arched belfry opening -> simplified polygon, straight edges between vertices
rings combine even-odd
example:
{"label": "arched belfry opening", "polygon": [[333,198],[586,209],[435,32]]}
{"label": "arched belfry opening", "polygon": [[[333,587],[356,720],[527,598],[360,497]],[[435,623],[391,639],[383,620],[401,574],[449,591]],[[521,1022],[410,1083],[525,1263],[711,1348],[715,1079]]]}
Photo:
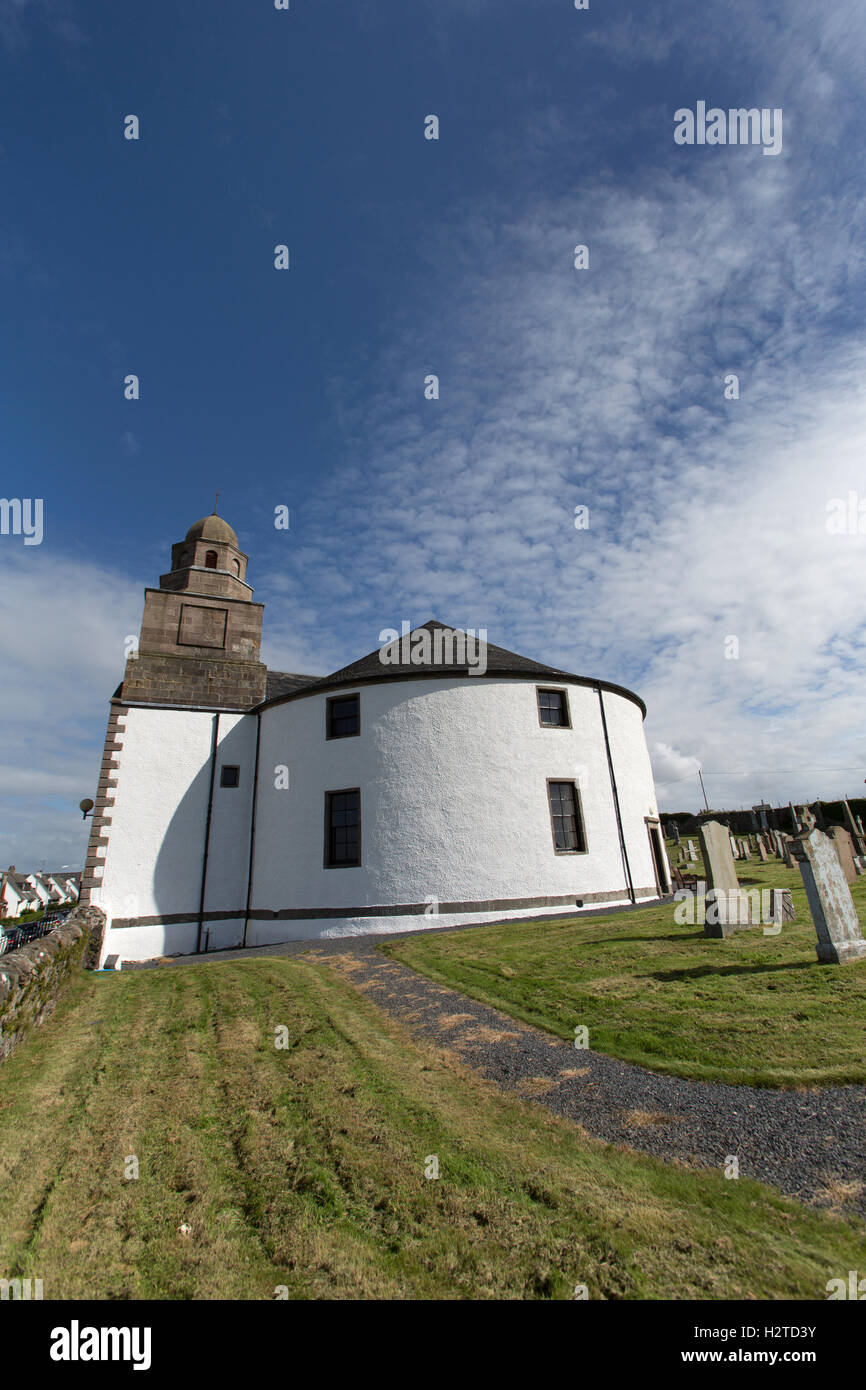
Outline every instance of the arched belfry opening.
{"label": "arched belfry opening", "polygon": [[[217,567],[218,556],[216,550],[208,550],[205,555],[205,567],[211,569],[216,569]],[[236,570],[234,571],[239,574],[239,566],[237,561],[235,561]]]}

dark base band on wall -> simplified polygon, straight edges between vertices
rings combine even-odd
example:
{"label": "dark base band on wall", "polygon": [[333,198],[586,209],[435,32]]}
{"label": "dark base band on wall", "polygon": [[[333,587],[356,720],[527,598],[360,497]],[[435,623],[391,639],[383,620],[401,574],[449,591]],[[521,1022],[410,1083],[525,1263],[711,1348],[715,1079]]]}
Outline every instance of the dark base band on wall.
{"label": "dark base band on wall", "polygon": [[[251,921],[266,922],[423,915],[434,917],[454,913],[506,912],[537,908],[573,907],[616,902],[628,897],[626,890],[620,889],[615,892],[586,894],[579,898],[567,895],[481,901],[439,903],[437,913],[429,913],[429,903],[336,908],[289,908],[276,910],[254,909],[246,914],[242,908],[232,911],[207,911],[202,914],[203,922],[243,921],[246,915]],[[197,912],[133,918],[117,918],[112,920],[111,929],[190,924],[197,925],[199,920]],[[658,900],[658,887],[654,886],[635,890],[642,897]]]}

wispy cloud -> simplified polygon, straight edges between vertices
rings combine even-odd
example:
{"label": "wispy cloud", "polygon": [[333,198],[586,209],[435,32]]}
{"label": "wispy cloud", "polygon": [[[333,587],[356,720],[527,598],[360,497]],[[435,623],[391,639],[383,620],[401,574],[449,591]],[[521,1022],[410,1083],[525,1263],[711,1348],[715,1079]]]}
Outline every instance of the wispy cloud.
{"label": "wispy cloud", "polygon": [[12,553],[9,538],[0,540],[0,649],[3,653],[3,680],[0,684],[0,723],[4,732],[3,764],[0,771],[0,868],[14,862],[20,867],[46,861],[81,863],[88,832],[77,809],[80,798],[94,794],[109,699],[124,673],[124,637],[139,630],[142,586],[100,566],[81,563],[43,547]]}
{"label": "wispy cloud", "polygon": [[[866,351],[862,331],[866,284],[862,235],[866,201],[852,175],[863,163],[857,101],[866,67],[860,4],[753,6],[731,0],[710,24],[694,4],[640,10],[641,24],[611,23],[595,9],[591,35],[621,65],[676,63],[685,95],[622,104],[622,134],[664,132],[635,169],[616,177],[597,167],[570,194],[507,189],[448,206],[425,227],[426,279],[405,287],[399,319],[380,327],[386,347],[372,363],[349,362],[333,386],[333,417],[344,459],[312,501],[293,503],[292,530],[278,537],[265,514],[235,518],[265,613],[266,658],[282,669],[326,672],[377,646],[380,629],[431,618],[488,629],[491,640],[569,669],[631,685],[643,696],[663,807],[698,805],[697,766],[715,805],[859,791],[866,773],[864,568],[866,536],[827,534],[827,500],[866,493]],[[139,628],[143,582],[66,560],[42,547],[38,561],[1,551],[0,627],[7,655],[1,709],[6,729],[8,863],[43,845],[46,857],[74,861],[85,832],[71,827],[78,797],[92,792],[108,697],[122,675],[123,637]],[[671,162],[673,109],[695,97],[687,39],[696,24],[708,29],[705,52],[723,74],[748,61],[750,89],[741,100],[785,105],[785,152],[774,161],[753,150],[685,150]],[[540,95],[537,117],[509,150],[515,165],[572,156],[574,139],[567,116]],[[573,247],[590,245],[590,270],[573,270]],[[423,400],[427,374],[440,376],[440,400]],[[740,400],[723,399],[728,373],[740,378]],[[574,507],[590,507],[589,530],[574,529]],[[32,7],[0,1],[1,20]]]}
{"label": "wispy cloud", "polygon": [[14,55],[24,51],[41,31],[69,45],[78,46],[87,41],[85,32],[72,5],[65,0],[0,0],[0,43],[7,53]]}

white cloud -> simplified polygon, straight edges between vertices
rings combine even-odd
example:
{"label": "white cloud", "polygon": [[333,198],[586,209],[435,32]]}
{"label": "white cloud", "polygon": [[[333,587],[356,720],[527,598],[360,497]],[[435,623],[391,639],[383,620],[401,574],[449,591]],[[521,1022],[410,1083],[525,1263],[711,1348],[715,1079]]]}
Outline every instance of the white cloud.
{"label": "white cloud", "polygon": [[3,680],[0,686],[0,723],[4,732],[3,764],[0,771],[0,868],[14,862],[20,869],[57,862],[83,864],[88,830],[77,808],[82,797],[94,795],[110,698],[123,675],[125,636],[140,629],[141,586],[106,568],[63,557],[44,545],[25,549],[17,537],[0,539],[0,651],[3,655]]}
{"label": "white cloud", "polygon": [[[270,537],[251,553],[251,577],[266,600],[265,651],[269,664],[294,671],[327,672],[376,647],[380,629],[432,617],[489,631],[490,640],[566,668],[633,686],[649,704],[647,731],[665,809],[699,806],[698,764],[715,805],[860,792],[866,772],[864,570],[866,537],[827,535],[826,502],[853,489],[866,498],[866,348],[850,327],[851,306],[863,300],[865,199],[844,177],[834,194],[813,195],[817,146],[838,146],[845,92],[866,68],[860,6],[841,0],[828,12],[791,0],[784,25],[738,0],[724,12],[741,27],[712,30],[713,52],[747,51],[786,108],[786,155],[769,161],[756,150],[685,151],[675,170],[645,167],[627,178],[587,177],[572,197],[478,199],[446,213],[425,238],[428,292],[406,297],[374,376],[349,365],[335,388],[335,416],[345,436],[345,466],[321,484],[317,500],[293,509],[290,541]],[[124,637],[141,623],[141,582],[38,550],[12,552],[3,538],[0,619],[5,667],[0,709],[7,734],[3,862],[81,861],[85,834],[74,805],[95,783],[108,698],[122,675]],[[666,34],[688,35],[677,14],[643,9],[644,29],[606,29],[623,59],[666,61]],[[527,149],[567,147],[568,123],[548,105],[526,132]],[[441,401],[424,402],[421,383],[430,370],[441,376]],[[724,402],[722,378],[730,370],[741,376],[741,400]],[[590,244],[591,270],[572,270],[572,247]],[[591,507],[590,530],[574,530],[574,506]],[[725,638],[739,641],[739,660],[725,659]],[[645,133],[647,108],[626,107]]]}

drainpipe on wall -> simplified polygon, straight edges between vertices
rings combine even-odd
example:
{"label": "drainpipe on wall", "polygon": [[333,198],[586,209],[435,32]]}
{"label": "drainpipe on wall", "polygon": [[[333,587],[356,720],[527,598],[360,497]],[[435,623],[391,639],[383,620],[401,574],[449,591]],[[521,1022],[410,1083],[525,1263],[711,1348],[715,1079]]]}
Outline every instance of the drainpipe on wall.
{"label": "drainpipe on wall", "polygon": [[637,903],[631,875],[622,822],[620,806],[609,739],[602,691],[599,686],[598,691],[600,711],[612,792],[624,870],[630,900],[632,904]]}
{"label": "drainpipe on wall", "polygon": [[256,745],[255,749],[254,772],[250,829],[250,843],[247,892],[243,938],[242,943],[243,947],[247,947],[248,926],[251,906],[255,845],[257,798],[261,725],[261,713],[257,717]]}
{"label": "drainpipe on wall", "polygon": [[199,910],[198,920],[197,953],[202,953],[202,938],[207,870],[209,850],[209,840],[212,812],[220,713],[214,715],[212,734],[210,778],[205,830]]}

